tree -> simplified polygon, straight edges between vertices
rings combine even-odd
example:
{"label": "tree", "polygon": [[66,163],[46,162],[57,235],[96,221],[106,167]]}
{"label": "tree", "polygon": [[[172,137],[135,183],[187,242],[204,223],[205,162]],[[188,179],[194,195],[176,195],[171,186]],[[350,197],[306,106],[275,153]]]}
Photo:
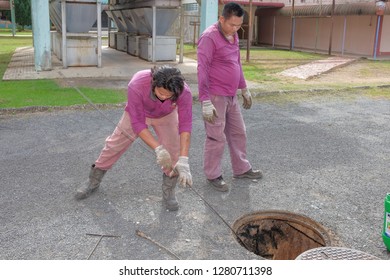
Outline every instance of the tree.
{"label": "tree", "polygon": [[13,0],[14,2],[16,23],[17,23],[23,30],[25,26],[30,26],[32,22],[31,17],[31,5],[30,0]]}

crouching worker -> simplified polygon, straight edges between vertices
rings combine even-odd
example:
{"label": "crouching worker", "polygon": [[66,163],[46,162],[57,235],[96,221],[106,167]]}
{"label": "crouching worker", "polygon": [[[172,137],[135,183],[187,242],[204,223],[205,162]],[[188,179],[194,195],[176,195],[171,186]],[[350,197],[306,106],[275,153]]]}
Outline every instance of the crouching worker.
{"label": "crouching worker", "polygon": [[[181,73],[178,69],[168,66],[162,66],[147,70],[142,70],[135,74],[128,84],[128,98],[124,113],[112,135],[107,138],[100,155],[91,168],[89,176],[89,182],[76,191],[76,199],[84,199],[93,193],[99,186],[105,173],[118,161],[121,156],[131,145],[138,136],[150,147],[155,151],[156,159],[163,172],[162,189],[163,200],[167,209],[173,211],[178,210],[178,203],[176,198],[175,189],[177,181],[183,186],[192,186],[192,179],[188,159],[192,126],[192,94]],[[149,127],[153,128],[156,137],[150,132]]]}

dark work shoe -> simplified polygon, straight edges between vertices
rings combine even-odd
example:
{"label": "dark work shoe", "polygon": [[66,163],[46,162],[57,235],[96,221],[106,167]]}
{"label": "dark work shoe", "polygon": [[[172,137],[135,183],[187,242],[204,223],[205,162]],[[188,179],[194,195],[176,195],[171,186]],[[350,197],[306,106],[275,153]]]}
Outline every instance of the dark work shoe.
{"label": "dark work shoe", "polygon": [[228,187],[226,183],[223,179],[222,176],[217,177],[219,178],[213,179],[208,179],[208,181],[213,187],[213,188],[217,190],[217,191],[226,192],[228,191]]}
{"label": "dark work shoe", "polygon": [[75,197],[77,199],[84,199],[90,196],[93,192],[97,190],[107,170],[103,170],[96,167],[94,163],[91,167],[89,177],[89,181],[77,190]]}
{"label": "dark work shoe", "polygon": [[175,192],[176,182],[177,184],[178,177],[170,177],[164,174],[163,175],[163,181],[162,188],[163,200],[165,204],[167,210],[172,211],[176,211],[180,208],[179,207]]}
{"label": "dark work shoe", "polygon": [[245,178],[252,179],[259,179],[263,177],[263,175],[261,171],[259,170],[253,170],[251,167],[251,169],[244,173],[239,175],[235,175],[232,177],[239,179]]}

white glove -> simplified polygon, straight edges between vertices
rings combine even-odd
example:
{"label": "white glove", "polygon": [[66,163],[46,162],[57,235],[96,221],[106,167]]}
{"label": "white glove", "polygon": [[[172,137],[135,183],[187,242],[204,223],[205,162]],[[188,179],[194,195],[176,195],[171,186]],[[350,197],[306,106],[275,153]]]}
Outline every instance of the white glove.
{"label": "white glove", "polygon": [[252,97],[250,91],[246,88],[244,89],[242,89],[241,92],[243,99],[243,108],[246,109],[250,109],[252,105]]}
{"label": "white glove", "polygon": [[208,122],[210,123],[214,123],[216,118],[218,117],[216,110],[214,106],[210,100],[207,100],[202,102],[202,111],[203,119]]}
{"label": "white glove", "polygon": [[157,162],[163,169],[168,169],[172,167],[172,161],[169,152],[161,145],[156,148],[155,149],[156,156]]}
{"label": "white glove", "polygon": [[193,183],[192,180],[192,176],[190,172],[190,169],[188,161],[188,157],[184,156],[179,156],[179,160],[178,161],[174,167],[172,172],[171,172],[170,176],[172,176],[176,173],[180,174],[179,175],[178,181],[180,185],[184,187],[187,185],[191,187]]}

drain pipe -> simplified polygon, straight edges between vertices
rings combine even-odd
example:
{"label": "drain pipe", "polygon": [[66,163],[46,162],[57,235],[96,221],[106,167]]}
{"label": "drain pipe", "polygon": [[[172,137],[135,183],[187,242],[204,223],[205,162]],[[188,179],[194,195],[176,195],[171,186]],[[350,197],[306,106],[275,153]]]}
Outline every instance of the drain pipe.
{"label": "drain pipe", "polygon": [[384,15],[385,10],[386,8],[386,4],[384,1],[380,0],[377,0],[375,4],[376,9],[377,21],[376,32],[374,50],[374,58],[376,61],[376,58],[379,46],[379,32],[382,26],[382,24],[381,20]]}
{"label": "drain pipe", "polygon": [[377,56],[379,36],[379,31],[381,27],[381,20],[382,16],[380,15],[378,15],[378,17],[376,29],[375,41],[374,48],[374,60],[376,60]]}
{"label": "drain pipe", "polygon": [[343,32],[342,47],[342,55],[344,55],[345,44],[346,32],[347,19],[345,15],[344,17],[344,27]]}
{"label": "drain pipe", "polygon": [[294,49],[293,48],[294,40],[295,22],[295,0],[292,0],[292,4],[291,17],[291,26],[290,43],[290,50]]}
{"label": "drain pipe", "polygon": [[275,40],[276,26],[275,27],[276,23],[276,16],[273,16],[273,33],[272,46],[274,49],[275,45]]}
{"label": "drain pipe", "polygon": [[330,56],[332,52],[332,46],[333,32],[334,20],[335,4],[335,0],[332,1],[331,19],[330,36],[329,40],[329,44],[328,55]]}

